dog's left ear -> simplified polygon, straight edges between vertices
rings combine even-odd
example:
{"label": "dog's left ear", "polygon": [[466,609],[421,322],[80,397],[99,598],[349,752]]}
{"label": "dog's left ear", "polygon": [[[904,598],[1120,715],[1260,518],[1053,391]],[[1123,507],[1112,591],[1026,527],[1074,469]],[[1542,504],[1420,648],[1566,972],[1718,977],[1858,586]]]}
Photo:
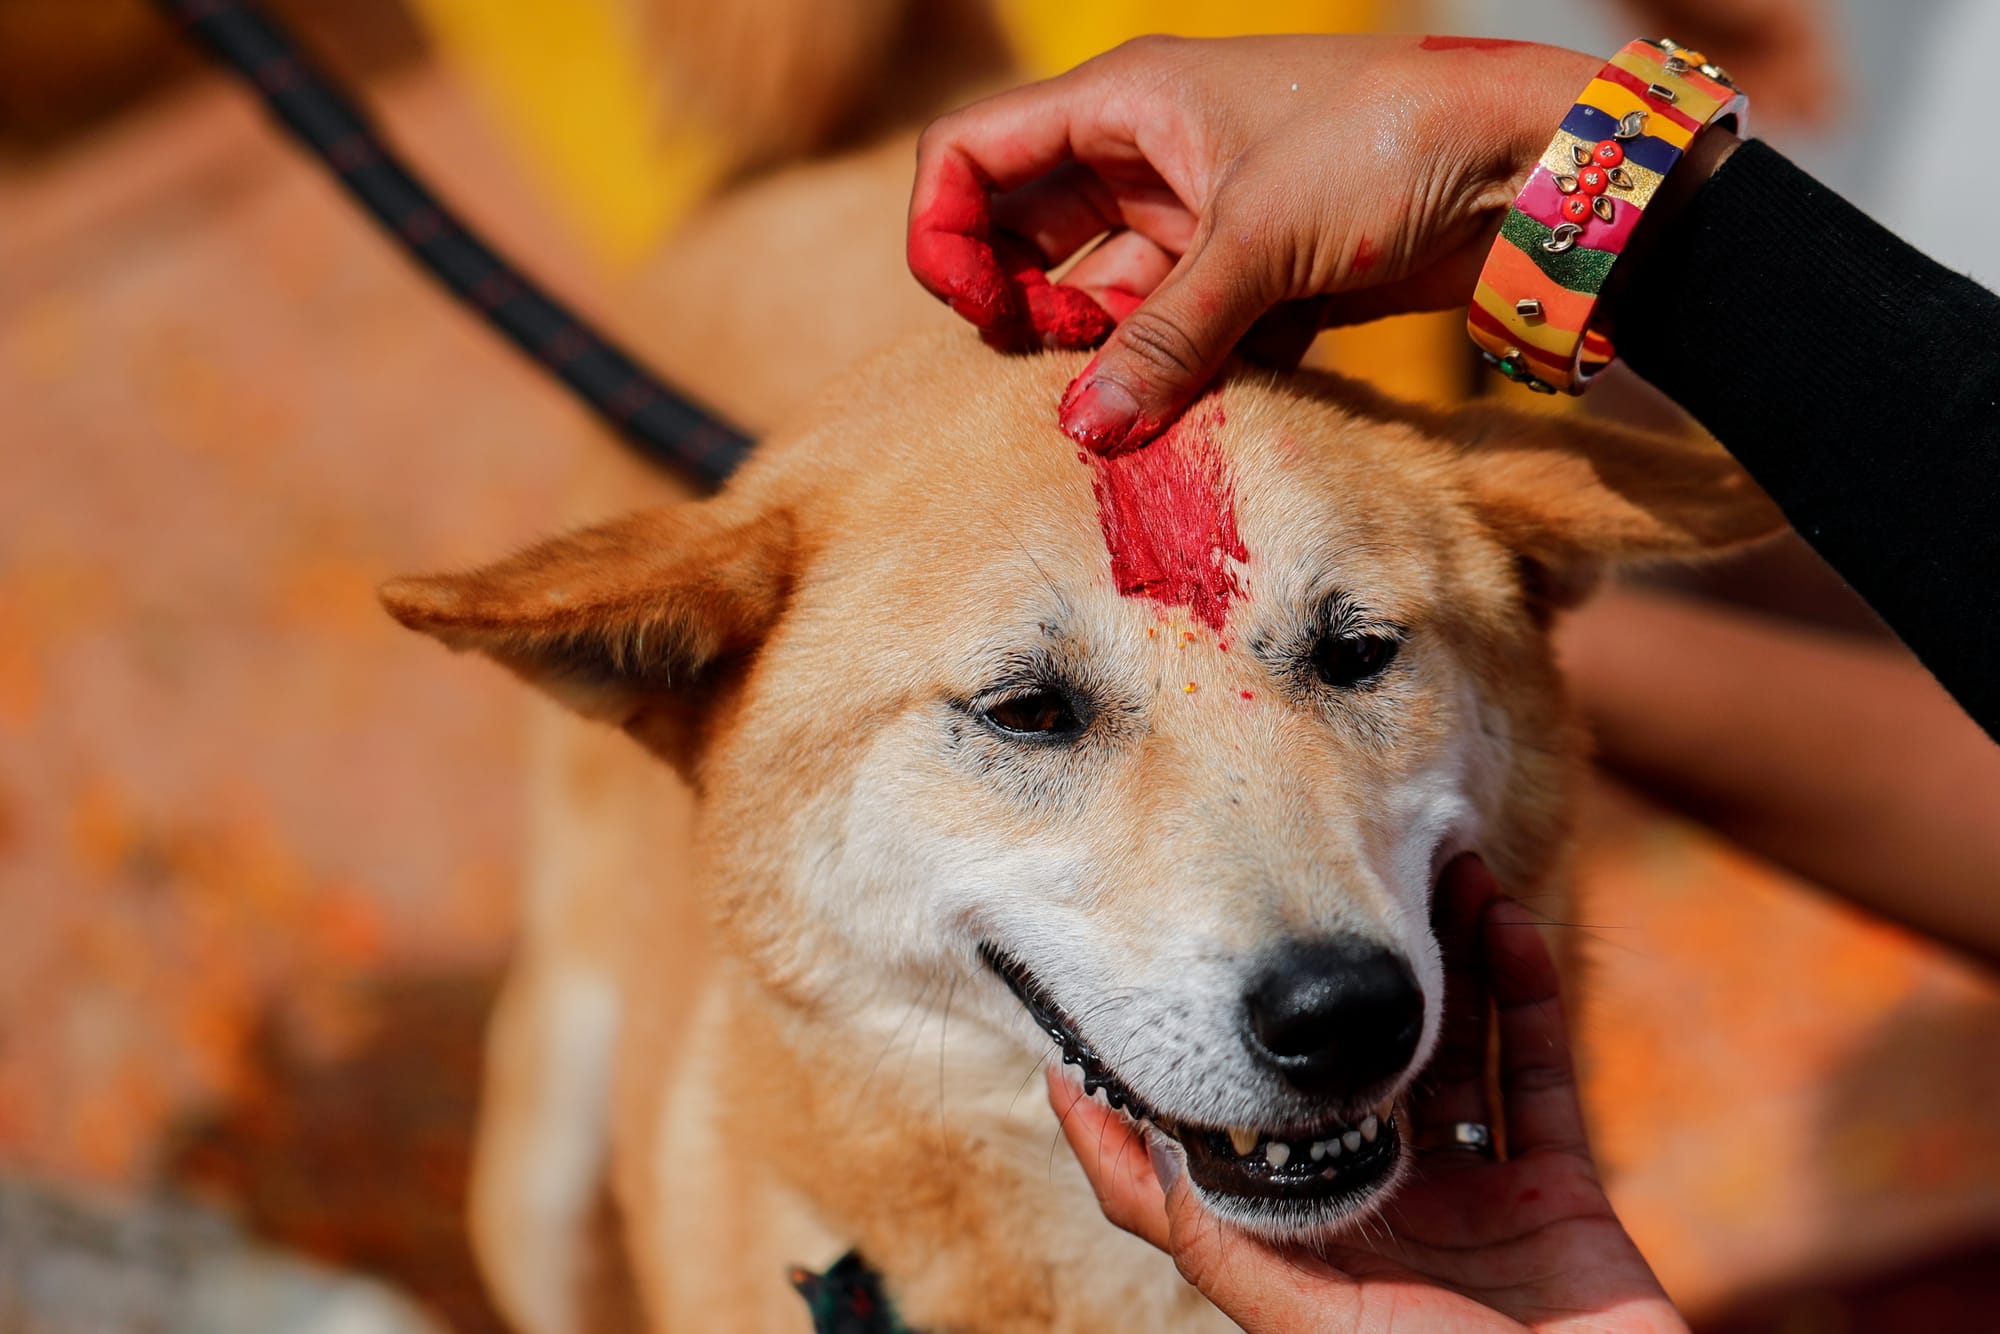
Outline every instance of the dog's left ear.
{"label": "dog's left ear", "polygon": [[675,505],[639,513],[542,543],[494,564],[467,572],[391,580],[380,589],[381,600],[395,619],[456,649],[480,651],[587,716],[619,725],[678,765],[690,761],[697,713],[732,663],[751,652],[777,621],[788,593],[794,550],[791,525],[782,513],[747,512],[726,500]]}
{"label": "dog's left ear", "polygon": [[1774,534],[1784,526],[1784,516],[1722,447],[1703,439],[1650,434],[1578,416],[1539,416],[1480,405],[1452,414],[1446,431],[1457,445],[1476,511],[1521,558],[1532,595],[1548,609],[1581,602],[1607,567],[1625,563],[1696,560]]}

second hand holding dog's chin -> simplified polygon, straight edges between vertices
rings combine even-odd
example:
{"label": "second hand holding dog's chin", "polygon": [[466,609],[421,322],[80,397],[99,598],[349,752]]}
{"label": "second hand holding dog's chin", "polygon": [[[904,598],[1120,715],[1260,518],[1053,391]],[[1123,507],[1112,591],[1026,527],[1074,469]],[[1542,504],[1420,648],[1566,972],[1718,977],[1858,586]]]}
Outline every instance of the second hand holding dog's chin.
{"label": "second hand holding dog's chin", "polygon": [[[1468,855],[1449,867],[1440,894],[1438,931],[1447,961],[1447,1018],[1442,1044],[1406,1113],[1419,1156],[1415,1172],[1386,1206],[1381,1226],[1347,1227],[1309,1247],[1274,1245],[1217,1222],[1198,1201],[1176,1144],[1085,1095],[1056,1065],[1048,1070],[1049,1101],[1107,1219],[1169,1253],[1185,1278],[1252,1334],[1331,1326],[1366,1331],[1684,1331],[1686,1327],[1610,1208],[1584,1137],[1553,964],[1532,921],[1516,903],[1500,897],[1484,865]],[[1455,1146],[1453,1126],[1504,1121],[1512,1140],[1504,1160]],[[1502,1075],[1508,1096],[1503,1119],[1488,1104],[1489,1010],[1497,1014]]]}

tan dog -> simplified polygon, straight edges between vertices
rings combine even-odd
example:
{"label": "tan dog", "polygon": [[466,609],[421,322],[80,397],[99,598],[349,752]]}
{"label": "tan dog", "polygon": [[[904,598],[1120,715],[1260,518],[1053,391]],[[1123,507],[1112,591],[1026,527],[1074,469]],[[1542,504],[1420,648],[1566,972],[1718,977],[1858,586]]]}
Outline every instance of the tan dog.
{"label": "tan dog", "polygon": [[[1204,1204],[1220,1218],[1272,1234],[1311,1234],[1365,1214],[1391,1191],[1407,1155],[1389,1108],[1427,1057],[1437,1030],[1441,971],[1426,912],[1438,868],[1458,850],[1479,850],[1515,894],[1558,893],[1580,743],[1550,657],[1549,620],[1607,561],[1690,557],[1773,530],[1774,511],[1719,452],[1570,419],[1415,411],[1324,378],[1232,376],[1155,445],[1115,461],[1085,460],[1052,427],[1052,405],[1080,357],[1004,359],[957,330],[912,341],[848,378],[775,438],[721,498],[637,513],[467,574],[393,582],[383,599],[403,623],[494,657],[582,713],[620,727],[689,777],[698,795],[696,878],[726,958],[704,987],[692,1030],[671,1057],[643,1028],[675,953],[652,903],[607,930],[634,950],[579,1005],[622,1033],[616,1177],[633,1236],[631,1255],[655,1328],[804,1328],[784,1269],[860,1247],[913,1327],[972,1331],[1226,1328],[1161,1255],[1104,1224],[1032,1081],[1056,1050],[1179,1143]],[[553,1301],[527,1320],[574,1320]]]}

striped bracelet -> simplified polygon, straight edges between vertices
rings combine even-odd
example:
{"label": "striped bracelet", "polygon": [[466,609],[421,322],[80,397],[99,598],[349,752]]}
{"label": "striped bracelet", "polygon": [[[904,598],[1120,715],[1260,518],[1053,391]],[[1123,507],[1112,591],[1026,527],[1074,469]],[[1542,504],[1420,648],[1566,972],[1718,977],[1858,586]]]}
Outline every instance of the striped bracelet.
{"label": "striped bracelet", "polygon": [[1590,326],[1606,282],[1647,205],[1698,134],[1718,122],[1731,121],[1742,133],[1748,102],[1721,67],[1669,40],[1640,39],[1625,46],[1586,87],[1513,204],[1481,274],[1468,315],[1468,330],[1485,359],[1510,379],[1540,393],[1577,392],[1615,356],[1609,339]]}

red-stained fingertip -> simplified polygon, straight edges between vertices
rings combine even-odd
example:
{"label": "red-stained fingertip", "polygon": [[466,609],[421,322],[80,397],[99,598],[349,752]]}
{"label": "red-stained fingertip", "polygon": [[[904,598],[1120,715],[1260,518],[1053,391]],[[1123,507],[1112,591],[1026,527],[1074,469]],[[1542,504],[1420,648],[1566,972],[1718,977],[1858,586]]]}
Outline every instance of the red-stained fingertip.
{"label": "red-stained fingertip", "polygon": [[1018,314],[1012,291],[987,243],[962,234],[912,229],[907,248],[910,267],[929,290],[943,298],[958,316],[983,329],[1002,327],[1015,322]]}
{"label": "red-stained fingertip", "polygon": [[1061,427],[1069,437],[1095,453],[1110,454],[1123,448],[1133,433],[1138,414],[1138,406],[1129,393],[1116,384],[1100,379],[1085,381],[1080,377],[1066,395],[1060,410]]}
{"label": "red-stained fingertip", "polygon": [[1115,326],[1113,318],[1087,294],[1080,289],[1060,284],[1049,284],[1038,271],[1022,282],[1030,321],[1043,346],[1052,348],[1079,349],[1097,346],[1107,337]]}
{"label": "red-stained fingertip", "polygon": [[1114,320],[1121,322],[1131,315],[1144,301],[1144,297],[1125,288],[1102,288],[1097,295],[1097,302],[1110,313]]}
{"label": "red-stained fingertip", "polygon": [[933,167],[931,201],[911,221],[905,254],[911,271],[927,289],[947,301],[956,314],[984,330],[1018,320],[1020,312],[1012,290],[990,243],[990,185],[967,160],[946,156]]}

